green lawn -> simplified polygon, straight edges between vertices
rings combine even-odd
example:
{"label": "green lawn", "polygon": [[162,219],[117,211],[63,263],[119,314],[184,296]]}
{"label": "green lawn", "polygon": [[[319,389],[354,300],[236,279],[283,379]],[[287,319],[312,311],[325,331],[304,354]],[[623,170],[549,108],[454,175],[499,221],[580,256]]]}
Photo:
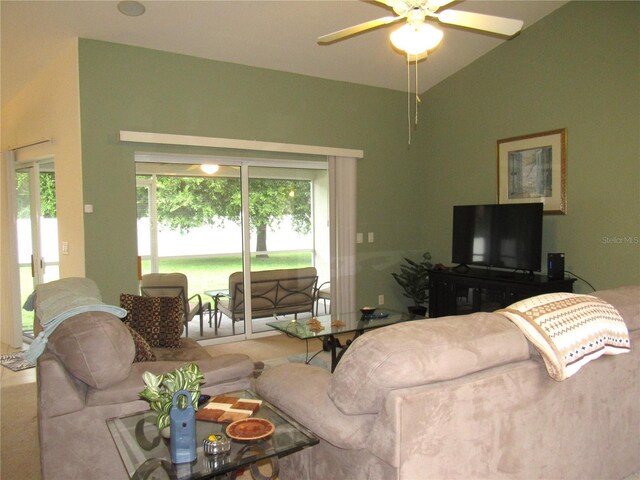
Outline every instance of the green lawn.
{"label": "green lawn", "polygon": [[[223,289],[228,288],[228,278],[231,273],[241,270],[242,261],[240,254],[233,254],[208,257],[169,259],[160,259],[160,272],[164,273],[179,272],[186,274],[189,280],[189,296],[200,293],[205,301],[204,294],[205,290]],[[262,270],[305,267],[312,266],[312,252],[294,252],[292,253],[270,253],[268,258],[251,257],[252,271]],[[33,313],[22,310],[23,318],[23,330],[33,330]],[[31,274],[30,267],[22,267],[20,271],[22,285],[28,285],[31,280]],[[142,261],[143,273],[149,273],[149,261]],[[23,291],[22,305],[32,291]]]}
{"label": "green lawn", "polygon": [[[204,291],[228,288],[228,278],[231,273],[242,270],[242,260],[240,254],[232,254],[208,257],[171,259],[160,259],[160,273],[181,272],[188,276],[189,284],[189,295],[191,296],[197,293],[204,295]],[[305,267],[312,266],[312,252],[286,252],[284,253],[270,253],[268,258],[251,257],[252,271]],[[149,272],[149,261],[142,261],[142,268],[143,273]]]}

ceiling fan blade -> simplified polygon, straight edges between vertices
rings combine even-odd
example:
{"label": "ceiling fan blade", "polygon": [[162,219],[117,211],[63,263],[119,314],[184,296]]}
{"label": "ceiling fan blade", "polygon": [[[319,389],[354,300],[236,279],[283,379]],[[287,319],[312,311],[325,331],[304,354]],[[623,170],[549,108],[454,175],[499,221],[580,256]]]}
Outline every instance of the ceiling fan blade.
{"label": "ceiling fan blade", "polygon": [[389,16],[366,22],[356,25],[319,37],[318,42],[322,44],[331,43],[367,30],[395,22],[405,18],[404,16],[392,17],[394,16]]}
{"label": "ceiling fan blade", "polygon": [[[393,7],[397,0],[375,0],[376,2],[381,3],[385,5],[393,8]],[[452,1],[454,0],[450,0]]]}
{"label": "ceiling fan blade", "polygon": [[446,10],[438,14],[438,20],[443,23],[469,28],[477,30],[481,30],[509,37],[512,37],[521,31],[523,25],[523,21],[519,20],[482,14],[453,10]]}
{"label": "ceiling fan blade", "polygon": [[428,4],[433,7],[436,7],[436,9],[440,9],[445,6],[456,1],[457,0],[428,0]]}

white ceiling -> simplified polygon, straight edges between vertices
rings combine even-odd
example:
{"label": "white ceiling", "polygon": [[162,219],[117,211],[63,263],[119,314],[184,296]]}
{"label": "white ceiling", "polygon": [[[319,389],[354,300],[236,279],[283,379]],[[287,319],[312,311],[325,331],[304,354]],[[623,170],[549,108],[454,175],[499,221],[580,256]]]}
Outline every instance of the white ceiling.
{"label": "white ceiling", "polygon": [[[60,1],[0,0],[1,31],[1,91],[3,104],[10,99],[74,37],[88,38],[132,45],[325,78],[406,91],[407,87],[406,59],[391,48],[388,36],[393,26],[370,31],[337,43],[322,46],[317,43],[317,37],[352,25],[392,14],[390,9],[374,1],[290,0],[180,1],[142,0],[147,12],[140,17],[126,17],[118,12],[115,1]],[[443,28],[445,35],[441,45],[419,67],[419,91],[423,92],[503,42],[494,37],[453,28]],[[567,2],[565,1],[531,0],[503,0],[499,1],[468,0],[457,3],[451,8],[524,20],[524,29]]]}

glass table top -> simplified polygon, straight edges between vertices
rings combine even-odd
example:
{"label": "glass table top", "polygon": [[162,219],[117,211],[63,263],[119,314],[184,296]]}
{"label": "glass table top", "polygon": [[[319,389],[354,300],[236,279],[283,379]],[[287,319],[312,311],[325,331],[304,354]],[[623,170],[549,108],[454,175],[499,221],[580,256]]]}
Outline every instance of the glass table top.
{"label": "glass table top", "polygon": [[[313,445],[319,442],[313,433],[264,400],[260,408],[253,417],[268,419],[275,427],[275,431],[268,439],[257,441],[239,441],[231,440],[231,449],[229,453],[213,456],[204,454],[202,441],[211,434],[219,434],[224,432],[228,424],[202,421],[196,421],[196,433],[197,459],[190,463],[172,465],[169,445],[160,435],[155,423],[156,414],[150,410],[107,420],[106,422],[130,478],[137,479],[147,478],[151,469],[160,475],[152,478],[209,479],[272,456],[283,456]],[[246,390],[224,394],[241,398],[260,398],[253,392]],[[171,470],[162,476],[161,467]]]}
{"label": "glass table top", "polygon": [[[309,319],[291,320],[286,320],[267,322],[266,325],[295,337],[303,340],[315,338],[319,338],[367,330],[381,327],[412,320],[423,319],[423,317],[391,310],[381,309],[377,309],[372,316],[363,316],[361,312],[353,312],[342,314],[319,315],[315,317],[323,329],[314,329]],[[337,322],[341,321],[342,325]]]}

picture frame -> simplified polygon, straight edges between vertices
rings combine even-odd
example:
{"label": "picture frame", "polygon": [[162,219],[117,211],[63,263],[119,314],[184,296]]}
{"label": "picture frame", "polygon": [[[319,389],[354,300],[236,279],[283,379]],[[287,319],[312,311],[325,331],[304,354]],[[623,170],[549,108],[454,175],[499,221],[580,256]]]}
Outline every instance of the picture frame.
{"label": "picture frame", "polygon": [[514,203],[524,203],[543,202],[545,214],[566,214],[567,206],[566,181],[566,166],[567,132],[565,128],[497,140],[497,195],[499,204]]}

